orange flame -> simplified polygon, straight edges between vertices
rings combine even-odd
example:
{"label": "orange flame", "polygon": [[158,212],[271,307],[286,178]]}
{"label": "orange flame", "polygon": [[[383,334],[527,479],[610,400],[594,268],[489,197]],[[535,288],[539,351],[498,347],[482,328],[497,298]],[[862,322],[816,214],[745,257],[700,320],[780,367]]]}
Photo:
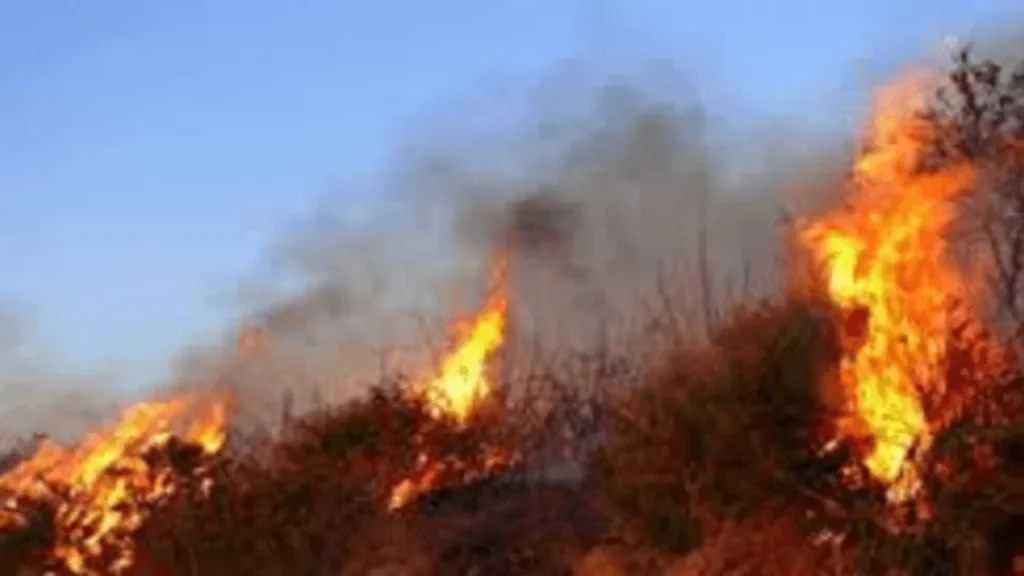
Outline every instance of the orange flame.
{"label": "orange flame", "polygon": [[457,331],[465,335],[461,344],[441,361],[439,374],[415,388],[422,394],[431,412],[437,416],[446,415],[461,424],[467,422],[477,405],[491,393],[492,387],[487,374],[487,360],[504,342],[508,302],[505,275],[506,268],[504,255],[499,255],[496,262],[493,277],[494,286],[482,309],[471,322],[456,324]]}
{"label": "orange flame", "polygon": [[[455,324],[457,331],[465,335],[461,343],[441,361],[438,375],[411,386],[411,396],[425,402],[429,414],[435,418],[449,418],[461,427],[466,426],[482,401],[489,397],[494,390],[487,374],[488,360],[504,343],[508,305],[506,281],[506,259],[504,253],[499,253],[495,261],[492,281],[494,285],[481,311],[469,322]],[[462,480],[489,473],[510,460],[505,451],[492,446],[481,447],[482,459],[475,468],[473,463],[431,458],[427,451],[420,451],[415,471],[407,475],[390,490],[388,501],[389,510],[398,510],[419,495],[441,485],[447,477],[457,476]]]}
{"label": "orange flame", "polygon": [[[145,523],[147,507],[159,502],[175,490],[171,469],[153,469],[146,456],[153,450],[165,447],[174,436],[173,425],[190,416],[195,417],[191,429],[181,437],[208,455],[217,452],[224,444],[227,403],[209,398],[181,397],[166,401],[140,403],[127,408],[115,425],[100,433],[91,434],[76,447],[66,448],[48,440],[43,442],[32,457],[0,476],[0,492],[9,495],[8,508],[16,512],[20,503],[56,501],[54,558],[73,574],[119,574],[134,564],[133,534]],[[24,521],[17,513],[0,518],[0,528],[9,528]],[[113,557],[107,564],[101,559]]]}
{"label": "orange flame", "polygon": [[[799,227],[798,236],[824,270],[828,296],[841,309],[867,311],[861,346],[841,360],[840,381],[849,395],[850,410],[868,430],[873,444],[862,459],[874,477],[893,486],[889,497],[902,498],[914,489],[914,472],[904,472],[912,447],[929,443],[931,431],[921,395],[944,392],[948,340],[953,328],[955,302],[966,294],[967,282],[949,258],[946,231],[958,212],[953,200],[970,186],[975,176],[970,166],[961,165],[930,172],[921,169],[922,151],[935,129],[918,116],[927,85],[917,77],[888,87],[880,93],[868,132],[868,148],[859,154],[854,166],[854,192],[847,207]],[[841,434],[857,436],[854,423],[841,424]]]}

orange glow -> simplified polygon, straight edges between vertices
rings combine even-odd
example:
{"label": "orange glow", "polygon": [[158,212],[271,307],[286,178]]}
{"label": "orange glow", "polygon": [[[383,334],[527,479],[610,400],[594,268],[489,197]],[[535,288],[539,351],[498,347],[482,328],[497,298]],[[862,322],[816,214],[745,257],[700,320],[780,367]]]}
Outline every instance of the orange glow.
{"label": "orange glow", "polygon": [[972,167],[963,164],[940,171],[924,171],[918,166],[924,145],[934,129],[916,116],[928,87],[919,77],[887,87],[879,95],[866,138],[866,146],[854,163],[853,192],[847,206],[799,227],[798,237],[824,271],[826,292],[836,307],[848,312],[860,309],[868,312],[860,346],[841,359],[840,376],[854,418],[841,423],[840,433],[855,438],[865,427],[872,441],[862,460],[876,479],[891,485],[890,498],[904,498],[915,489],[915,471],[905,464],[913,447],[929,443],[932,431],[921,396],[944,393],[948,341],[953,329],[953,314],[957,299],[966,295],[967,282],[948,256],[946,231],[957,215],[955,199],[973,183]]}
{"label": "orange glow", "polygon": [[[114,426],[102,432],[89,435],[77,446],[67,448],[45,440],[32,457],[0,476],[0,492],[9,496],[10,508],[17,509],[17,502],[44,502],[52,500],[54,488],[60,492],[55,518],[55,545],[51,555],[73,574],[121,574],[134,564],[133,534],[145,523],[148,507],[168,497],[176,489],[171,469],[153,467],[146,456],[153,450],[163,448],[175,435],[172,427],[186,419],[193,420],[189,432],[177,438],[193,444],[205,454],[214,454],[224,445],[227,406],[225,402],[208,398],[182,397],[160,402],[144,402],[129,407]],[[0,519],[5,526],[21,521],[16,513]]]}
{"label": "orange glow", "polygon": [[[493,386],[488,376],[488,360],[504,343],[508,305],[505,255],[499,251],[494,263],[491,292],[481,310],[470,322],[456,323],[456,329],[463,336],[459,345],[441,361],[438,374],[414,384],[410,390],[410,396],[425,403],[428,414],[434,418],[449,418],[460,428],[466,427],[482,401],[493,393]],[[491,472],[512,459],[505,452],[492,446],[483,446],[472,462],[432,457],[429,452],[430,447],[426,445],[420,453],[415,470],[407,474],[392,487],[388,499],[388,509],[397,510],[422,494],[439,487],[447,481],[466,481]]]}
{"label": "orange glow", "polygon": [[508,301],[505,279],[506,257],[502,254],[496,259],[493,276],[494,285],[489,296],[482,309],[471,322],[457,324],[457,331],[465,335],[456,349],[442,360],[438,375],[415,387],[417,393],[421,393],[431,412],[438,416],[446,415],[462,425],[469,419],[477,405],[491,393],[492,386],[487,374],[487,360],[504,342]]}
{"label": "orange glow", "polygon": [[431,460],[426,454],[422,454],[416,471],[402,479],[391,491],[388,503],[389,510],[399,510],[420,495],[441,487],[447,478],[455,478],[461,482],[467,482],[487,475],[506,466],[513,460],[506,451],[494,446],[485,446],[479,461],[469,462],[454,460]]}

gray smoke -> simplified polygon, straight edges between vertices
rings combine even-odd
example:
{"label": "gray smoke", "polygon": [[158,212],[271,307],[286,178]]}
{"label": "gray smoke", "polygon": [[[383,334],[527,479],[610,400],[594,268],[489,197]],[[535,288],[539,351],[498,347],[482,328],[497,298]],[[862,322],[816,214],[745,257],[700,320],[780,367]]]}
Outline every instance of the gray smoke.
{"label": "gray smoke", "polygon": [[29,316],[13,305],[0,308],[0,449],[6,448],[40,432],[58,440],[71,440],[109,418],[124,395],[116,387],[110,374],[99,373],[93,374],[65,373],[54,367],[65,365],[61,359],[41,349]]}
{"label": "gray smoke", "polygon": [[[508,349],[585,352],[610,345],[623,354],[652,350],[652,330],[669,326],[697,339],[736,301],[774,292],[783,251],[783,221],[786,214],[818,208],[823,191],[838,190],[845,159],[845,143],[798,136],[792,131],[726,131],[709,118],[700,103],[645,81],[572,84],[561,78],[556,98],[549,86],[531,109],[488,126],[474,118],[474,127],[460,132],[457,118],[444,122],[457,136],[446,139],[433,132],[409,145],[377,195],[382,211],[354,224],[343,199],[329,201],[272,248],[265,266],[247,285],[262,297],[246,303],[245,317],[260,330],[263,348],[243,361],[215,362],[221,380],[227,378],[244,390],[246,412],[272,418],[287,390],[300,408],[318,399],[337,401],[361,393],[387,371],[421,372],[446,348],[446,327],[453,317],[472,315],[487,285],[490,259],[499,243],[509,250],[513,336]],[[210,351],[207,356],[235,356],[234,352]]]}

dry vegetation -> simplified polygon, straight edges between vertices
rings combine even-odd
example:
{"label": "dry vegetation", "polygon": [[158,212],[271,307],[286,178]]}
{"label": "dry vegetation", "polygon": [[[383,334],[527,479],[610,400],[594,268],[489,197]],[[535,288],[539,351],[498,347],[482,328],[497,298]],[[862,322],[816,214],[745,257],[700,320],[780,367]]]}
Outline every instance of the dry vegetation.
{"label": "dry vegetation", "polygon": [[[881,485],[851,463],[855,445],[823,452],[834,433],[837,405],[831,385],[844,344],[834,305],[815,291],[790,290],[784,296],[750,297],[721,314],[710,305],[687,317],[668,293],[639,337],[650,354],[643,359],[601,348],[568,358],[538,362],[501,379],[497,390],[465,426],[428,414],[427,407],[400,394],[402,378],[378,384],[371,395],[294,413],[287,398],[272,432],[239,432],[200,468],[188,446],[169,446],[156,455],[181,477],[180,489],[153,509],[147,523],[133,535],[139,553],[131,574],[531,575],[904,574],[1008,574],[1014,555],[1024,553],[1020,532],[1024,524],[1024,414],[1015,409],[1024,378],[1016,369],[989,375],[991,381],[949,379],[951,394],[970,399],[970,407],[951,416],[924,463],[930,505],[888,503]],[[1024,193],[1018,176],[1024,168],[1024,76],[993,62],[974,63],[965,53],[952,72],[952,89],[934,107],[930,121],[957,128],[933,150],[937,165],[965,156],[984,166],[985,180],[972,197],[981,226],[966,226],[991,252],[999,315],[1020,320],[1019,277],[1024,271]],[[558,201],[553,212],[535,199],[517,203],[515,228],[522,251],[560,252],[571,209]],[[53,530],[43,509],[37,522],[0,538],[0,572],[37,574]],[[424,445],[434,459],[454,462],[442,486],[395,513],[385,507],[388,489],[415,464]],[[468,481],[457,466],[475,469],[483,445],[500,445],[517,455],[497,473]],[[971,335],[950,334],[959,373],[972,373]],[[705,261],[700,285],[711,290]],[[707,330],[708,338],[681,337]]]}

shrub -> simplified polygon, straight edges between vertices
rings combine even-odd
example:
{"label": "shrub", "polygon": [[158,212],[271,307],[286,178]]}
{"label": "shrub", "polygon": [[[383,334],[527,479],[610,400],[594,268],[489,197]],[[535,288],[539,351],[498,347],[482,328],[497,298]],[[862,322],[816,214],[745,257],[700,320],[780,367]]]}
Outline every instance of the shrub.
{"label": "shrub", "polygon": [[829,326],[809,303],[763,304],[740,309],[726,326],[716,332],[706,348],[683,351],[671,360],[664,373],[623,400],[616,411],[615,434],[594,458],[594,469],[604,498],[625,522],[625,529],[648,541],[679,553],[700,545],[704,528],[722,521],[742,521],[776,505],[799,501],[813,459],[818,422],[825,409],[817,384],[836,350]]}

